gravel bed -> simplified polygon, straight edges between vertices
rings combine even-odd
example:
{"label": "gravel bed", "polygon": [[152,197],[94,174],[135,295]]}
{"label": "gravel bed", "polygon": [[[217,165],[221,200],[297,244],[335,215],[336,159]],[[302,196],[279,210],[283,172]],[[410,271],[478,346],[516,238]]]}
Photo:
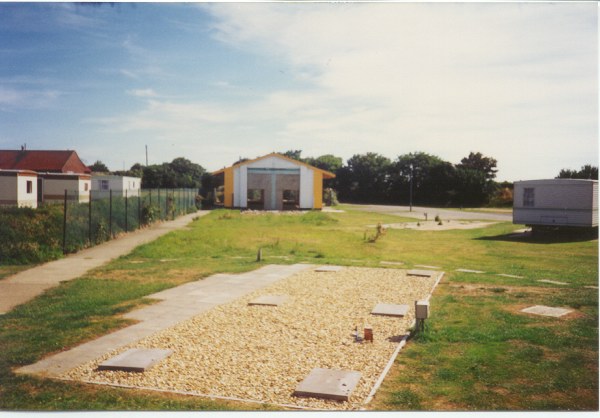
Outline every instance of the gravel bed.
{"label": "gravel bed", "polygon": [[[414,319],[414,301],[426,298],[432,291],[437,278],[408,277],[405,270],[396,269],[347,267],[338,272],[324,272],[304,271],[230,303],[218,307],[137,342],[70,371],[63,378],[100,383],[188,392],[197,394],[238,398],[275,404],[324,409],[360,409],[400,340],[407,332]],[[316,367],[359,371],[362,376],[348,403],[292,396],[295,388]],[[157,348],[174,350],[171,356],[144,373],[105,371],[95,370],[99,363],[130,348]],[[402,318],[369,315],[376,303],[406,304],[410,306],[408,315]],[[247,305],[249,301],[261,295],[289,295],[288,301],[277,307]],[[361,333],[366,323],[373,327],[374,342],[355,342],[353,333],[357,326]]]}

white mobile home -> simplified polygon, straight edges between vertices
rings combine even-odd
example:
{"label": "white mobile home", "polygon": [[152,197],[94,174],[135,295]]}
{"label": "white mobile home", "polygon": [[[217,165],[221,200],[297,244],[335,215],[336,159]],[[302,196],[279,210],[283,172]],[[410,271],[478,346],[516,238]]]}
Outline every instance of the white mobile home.
{"label": "white mobile home", "polygon": [[598,180],[568,179],[550,179],[548,180],[541,180],[519,181],[514,183],[513,223],[532,226],[598,227]]}
{"label": "white mobile home", "polygon": [[48,203],[59,203],[64,201],[65,190],[67,190],[68,200],[73,200],[80,203],[86,203],[90,201],[91,180],[91,176],[87,174],[76,174],[48,173],[37,173],[43,180],[41,183],[42,189],[41,193],[43,198],[43,202]]}
{"label": "white mobile home", "polygon": [[107,175],[92,173],[92,189],[94,196],[103,197],[108,197],[111,189],[114,196],[131,197],[140,195],[141,183],[141,179],[137,177],[122,176],[114,175]]}
{"label": "white mobile home", "polygon": [[29,170],[0,170],[0,206],[12,206],[37,208],[38,195],[37,188],[37,173]]}

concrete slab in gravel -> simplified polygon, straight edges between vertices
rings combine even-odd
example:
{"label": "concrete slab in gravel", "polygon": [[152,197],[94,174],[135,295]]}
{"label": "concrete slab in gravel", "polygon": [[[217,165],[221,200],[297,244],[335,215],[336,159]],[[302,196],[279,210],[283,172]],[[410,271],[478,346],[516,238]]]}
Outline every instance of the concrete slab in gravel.
{"label": "concrete slab in gravel", "polygon": [[289,297],[286,295],[263,295],[249,302],[248,305],[259,305],[274,306],[278,306],[285,302]]}
{"label": "concrete slab in gravel", "polygon": [[430,277],[438,273],[439,272],[428,270],[424,270],[412,269],[414,270],[409,270],[407,271],[407,275],[411,276],[426,277]]}
{"label": "concrete slab in gravel", "polygon": [[405,316],[408,312],[409,306],[407,305],[392,304],[378,303],[374,308],[370,314],[377,315],[388,316],[401,317]]}
{"label": "concrete slab in gravel", "polygon": [[467,269],[464,269],[460,268],[462,269],[458,269],[455,271],[467,273],[472,273],[479,274],[486,273],[483,271]]}
{"label": "concrete slab in gravel", "polygon": [[438,266],[424,265],[419,265],[419,264],[414,266],[419,267],[427,269],[440,269],[442,268]]}
{"label": "concrete slab in gravel", "polygon": [[109,359],[98,365],[98,370],[126,371],[129,372],[144,372],[160,361],[172,354],[172,350],[158,349],[130,349],[123,353]]}
{"label": "concrete slab in gravel", "polygon": [[[221,304],[229,302],[301,271],[316,268],[313,264],[296,264],[294,265],[268,265],[253,271],[240,274],[218,274],[193,282],[188,283],[147,296],[149,298],[160,299],[158,303],[127,313],[123,317],[143,321],[103,336],[74,348],[43,359],[33,364],[16,369],[17,374],[37,374],[53,377],[57,377],[78,366],[98,358],[110,351],[118,349],[211,309]],[[243,277],[244,285],[238,283]]]}
{"label": "concrete slab in gravel", "polygon": [[562,308],[556,308],[545,306],[540,305],[536,305],[528,308],[523,309],[520,311],[527,313],[544,316],[556,317],[560,317],[569,313],[573,312],[573,310],[566,309]]}
{"label": "concrete slab in gravel", "polygon": [[545,279],[541,279],[543,280],[538,280],[538,282],[540,282],[552,284],[559,285],[568,285],[568,283],[564,282],[557,281]]}
{"label": "concrete slab in gravel", "polygon": [[348,401],[352,392],[358,383],[361,377],[361,373],[354,371],[314,368],[310,373],[296,388],[294,392],[294,396],[301,397],[312,397],[340,401]]}
{"label": "concrete slab in gravel", "polygon": [[339,266],[331,266],[327,265],[325,266],[321,266],[316,268],[315,271],[318,272],[337,272],[343,269],[345,267]]}
{"label": "concrete slab in gravel", "polygon": [[393,261],[380,261],[380,264],[383,265],[401,265],[405,264],[403,262]]}

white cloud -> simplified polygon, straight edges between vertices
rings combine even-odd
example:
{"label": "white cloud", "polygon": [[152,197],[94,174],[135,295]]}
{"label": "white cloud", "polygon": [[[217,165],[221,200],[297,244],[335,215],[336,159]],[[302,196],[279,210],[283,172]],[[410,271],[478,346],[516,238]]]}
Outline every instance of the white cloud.
{"label": "white cloud", "polygon": [[43,90],[23,89],[0,86],[0,110],[5,111],[11,111],[17,109],[29,109],[46,108],[53,104],[63,93],[56,90]]}
{"label": "white cloud", "polygon": [[[330,152],[346,159],[357,153],[376,151],[390,158],[413,151],[429,152],[456,164],[471,151],[480,151],[499,160],[499,180],[554,176],[563,167],[577,168],[584,163],[597,163],[598,147],[598,67],[597,10],[594,4],[510,3],[212,3],[199,6],[214,18],[213,35],[218,41],[283,65],[298,87],[259,89],[253,98],[233,102],[220,96],[208,96],[183,102],[158,96],[153,89],[128,90],[130,94],[147,100],[144,108],[132,114],[96,121],[118,135],[153,134],[159,148],[165,144],[178,144],[177,150],[164,148],[164,158],[174,158],[179,151],[213,169],[232,163],[240,156],[254,157],[274,150],[302,149],[304,155],[316,156]],[[211,85],[225,92],[256,87],[236,79],[235,84],[217,79]],[[128,37],[122,46],[146,64],[155,62]],[[139,78],[139,71],[121,70],[128,77]]]}
{"label": "white cloud", "polygon": [[136,97],[147,98],[157,97],[158,96],[156,92],[152,89],[148,88],[149,89],[140,89],[128,90],[127,93],[128,94]]}
{"label": "white cloud", "polygon": [[[313,89],[273,93],[257,106],[281,115],[284,127],[278,134],[312,154],[317,150],[340,154],[339,144],[346,142],[345,152],[379,151],[390,157],[416,150],[431,152],[455,162],[472,150],[487,153],[499,160],[500,168],[512,166],[509,175],[552,175],[557,168],[532,171],[531,160],[536,149],[545,148],[537,154],[552,159],[562,158],[597,163],[597,8],[590,4],[418,4],[406,3],[336,4],[220,4],[204,6],[217,20],[215,37],[223,42],[267,56],[275,55],[288,62],[298,78],[309,73]],[[581,147],[568,147],[575,136],[581,141]]]}

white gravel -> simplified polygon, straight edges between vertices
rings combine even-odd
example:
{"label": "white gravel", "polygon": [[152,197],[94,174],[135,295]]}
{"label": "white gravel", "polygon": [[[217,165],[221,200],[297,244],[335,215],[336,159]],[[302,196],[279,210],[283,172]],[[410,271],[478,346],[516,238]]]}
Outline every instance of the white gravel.
{"label": "white gravel", "polygon": [[[338,272],[302,272],[227,304],[221,306],[118,350],[112,351],[101,358],[70,371],[63,378],[101,383],[187,392],[197,394],[238,398],[275,404],[324,409],[359,409],[382,372],[402,336],[406,334],[414,319],[414,301],[426,298],[432,291],[437,278],[407,277],[405,270],[396,269],[347,267]],[[359,371],[362,376],[348,403],[314,399],[293,397],[294,388],[316,367]],[[158,348],[174,350],[171,356],[144,373],[95,371],[99,363],[130,348]],[[408,304],[411,308],[407,316],[399,318],[369,315],[376,303]],[[261,295],[288,295],[289,299],[279,307],[248,306],[248,302]],[[373,327],[374,342],[355,343],[353,334],[356,326],[362,331],[366,323]]]}

